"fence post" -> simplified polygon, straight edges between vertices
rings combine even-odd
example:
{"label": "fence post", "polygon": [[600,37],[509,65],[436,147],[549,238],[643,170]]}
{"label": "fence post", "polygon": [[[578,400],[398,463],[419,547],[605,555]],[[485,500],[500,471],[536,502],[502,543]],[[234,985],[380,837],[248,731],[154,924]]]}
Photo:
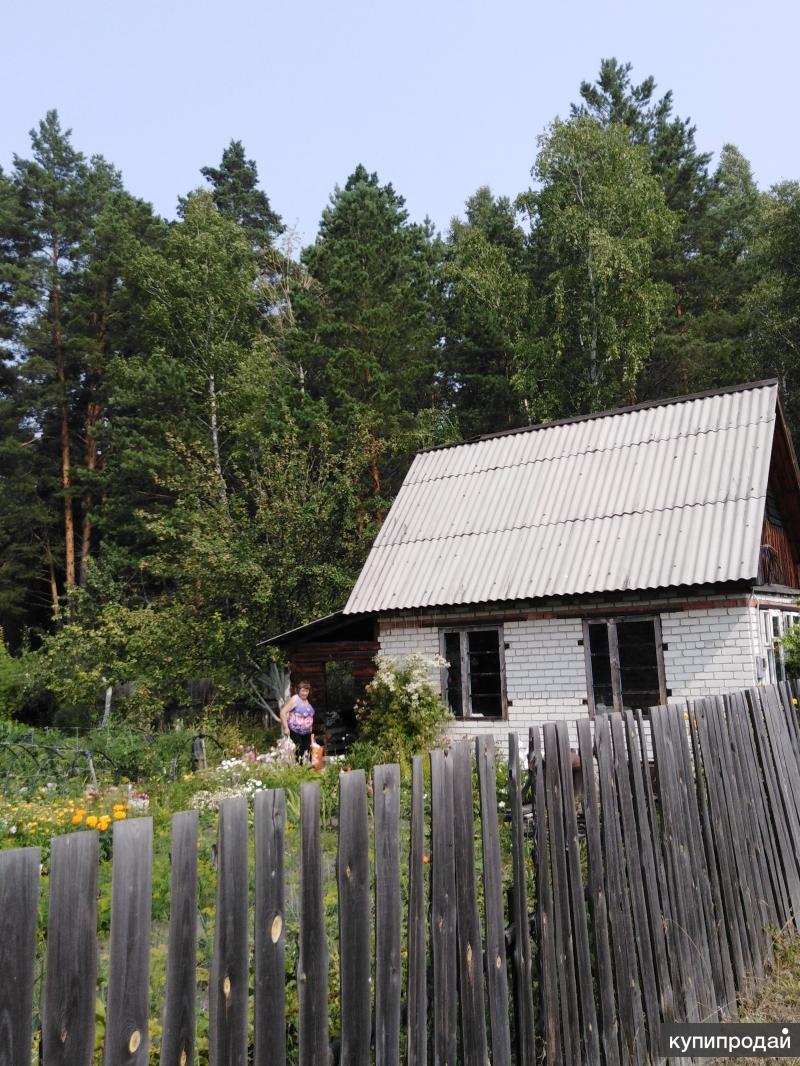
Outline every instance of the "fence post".
{"label": "fence post", "polygon": [[109,968],[105,1041],[105,1066],[146,1066],[148,1061],[149,981],[151,901],[152,841],[152,818],[137,818],[132,820],[115,822],[113,831],[112,899]]}
{"label": "fence post", "polygon": [[197,860],[198,814],[193,811],[174,814],[172,823],[171,857],[172,861],[165,1011],[160,1060],[161,1066],[193,1066],[195,1049],[196,962],[197,948]]}
{"label": "fence post", "polygon": [[341,1041],[341,1060],[353,1066],[368,1066],[370,1057],[371,1026],[370,957],[370,895],[369,834],[365,774],[361,769],[340,774],[339,781],[340,800],[337,869],[339,909]]}
{"label": "fence post", "polygon": [[512,890],[513,912],[511,918],[514,932],[512,962],[518,1061],[523,1066],[533,1066],[536,1060],[531,943],[528,909],[525,849],[522,802],[522,788],[517,733],[508,733],[509,751],[508,794],[511,817],[512,849]]}
{"label": "fence post", "polygon": [[0,1062],[15,1066],[30,1063],[32,1033],[32,1005],[39,890],[40,852],[39,848],[19,848],[0,853]]}
{"label": "fence post", "polygon": [[433,1020],[434,1066],[457,1066],[457,1013],[456,900],[453,838],[453,807],[452,762],[447,752],[437,749],[430,752],[431,770],[432,841],[431,870],[431,934],[433,969]]}
{"label": "fence post", "polygon": [[247,1060],[248,986],[248,815],[247,800],[243,797],[222,800],[219,811],[217,887],[214,938],[209,989],[209,1059],[212,1066],[244,1066]]}
{"label": "fence post", "polygon": [[412,800],[409,860],[408,948],[408,1066],[427,1066],[427,978],[425,954],[424,889],[423,869],[424,865],[424,779],[422,756],[414,756],[412,762]]}
{"label": "fence post", "polygon": [[286,987],[285,962],[284,865],[284,844],[286,813],[284,789],[258,791],[255,796],[255,863],[256,867],[255,906],[255,955],[254,1066],[267,1066],[272,1063],[284,1064],[286,1059],[285,991]]}
{"label": "fence post", "polygon": [[486,934],[487,977],[493,1066],[510,1066],[511,1050],[509,1024],[509,1003],[502,886],[502,872],[498,820],[495,748],[493,736],[476,737],[475,743],[479,782]]}
{"label": "fence post", "polygon": [[300,826],[301,830],[300,939],[298,968],[299,1028],[299,1066],[317,1066],[328,1061],[328,951],[325,926],[320,839],[320,786],[316,781],[301,784]]}

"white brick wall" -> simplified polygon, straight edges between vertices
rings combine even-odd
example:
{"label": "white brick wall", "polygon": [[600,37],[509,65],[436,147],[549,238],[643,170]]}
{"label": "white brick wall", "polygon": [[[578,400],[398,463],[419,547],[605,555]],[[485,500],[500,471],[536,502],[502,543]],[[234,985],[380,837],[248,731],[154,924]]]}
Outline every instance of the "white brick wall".
{"label": "white brick wall", "polygon": [[707,608],[698,610],[661,613],[662,638],[669,648],[663,653],[667,687],[671,690],[671,702],[749,687],[755,684],[755,654],[753,646],[753,607],[738,606]]}
{"label": "white brick wall", "polygon": [[[455,721],[449,729],[450,736],[472,736],[491,731],[504,749],[510,729],[520,734],[522,749],[526,749],[529,726],[556,720],[572,721],[588,714],[587,685],[584,648],[577,642],[583,638],[582,619],[534,618],[503,622],[507,694],[510,704],[507,722]],[[756,685],[754,636],[758,610],[753,606],[716,606],[684,611],[658,611],[656,600],[649,609],[661,617],[662,639],[668,646],[664,659],[667,688],[671,690],[671,702]],[[432,657],[439,653],[439,627],[397,617],[384,620],[380,627],[380,644],[383,653],[400,657],[416,652]],[[487,623],[500,620],[487,617]],[[432,679],[439,684],[439,673]],[[444,616],[439,625],[448,624]]]}

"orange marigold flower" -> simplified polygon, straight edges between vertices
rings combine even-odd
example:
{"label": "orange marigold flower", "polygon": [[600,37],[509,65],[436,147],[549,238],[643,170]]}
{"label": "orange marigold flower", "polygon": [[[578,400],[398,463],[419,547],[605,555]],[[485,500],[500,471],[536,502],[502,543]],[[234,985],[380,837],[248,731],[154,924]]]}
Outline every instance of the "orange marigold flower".
{"label": "orange marigold flower", "polygon": [[97,826],[98,820],[97,816],[91,815],[86,818],[86,826],[91,829],[95,828]]}
{"label": "orange marigold flower", "polygon": [[126,819],[127,815],[125,810],[115,810],[113,816],[115,820],[122,820]]}

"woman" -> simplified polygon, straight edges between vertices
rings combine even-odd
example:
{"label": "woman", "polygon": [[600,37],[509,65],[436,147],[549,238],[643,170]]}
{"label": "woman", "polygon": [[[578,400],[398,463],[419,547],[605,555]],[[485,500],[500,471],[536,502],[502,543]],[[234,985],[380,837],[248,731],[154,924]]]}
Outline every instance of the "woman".
{"label": "woman", "polygon": [[309,700],[311,686],[307,681],[303,680],[297,684],[297,692],[284,705],[280,711],[280,717],[283,734],[290,737],[295,745],[297,761],[301,761],[309,751],[313,739],[314,709]]}

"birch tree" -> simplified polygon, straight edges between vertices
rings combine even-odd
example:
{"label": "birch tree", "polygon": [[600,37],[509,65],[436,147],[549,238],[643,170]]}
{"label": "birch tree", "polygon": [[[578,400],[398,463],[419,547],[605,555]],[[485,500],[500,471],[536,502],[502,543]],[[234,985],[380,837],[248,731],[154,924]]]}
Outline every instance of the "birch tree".
{"label": "birch tree", "polygon": [[579,116],[567,122],[556,120],[540,138],[538,155],[532,174],[538,186],[518,199],[531,221],[530,248],[537,289],[538,341],[530,361],[531,393],[546,392],[558,414],[576,414],[637,400],[637,382],[647,362],[669,294],[667,288],[653,278],[652,266],[656,247],[670,236],[674,222],[658,181],[652,176],[647,150],[631,144],[627,129],[616,124],[606,127],[589,117]]}

